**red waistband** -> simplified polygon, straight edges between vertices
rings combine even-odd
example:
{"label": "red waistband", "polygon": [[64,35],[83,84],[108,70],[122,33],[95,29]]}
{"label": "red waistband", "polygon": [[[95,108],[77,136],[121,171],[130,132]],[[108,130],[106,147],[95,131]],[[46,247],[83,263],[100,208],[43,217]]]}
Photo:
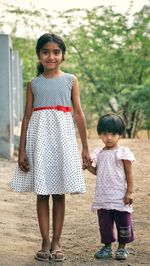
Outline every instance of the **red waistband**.
{"label": "red waistband", "polygon": [[52,110],[50,109],[54,110],[52,109],[59,111],[67,112],[71,112],[72,111],[72,107],[65,106],[61,106],[57,105],[58,106],[52,106],[38,107],[33,109],[33,111],[46,110],[50,110],[48,109]]}

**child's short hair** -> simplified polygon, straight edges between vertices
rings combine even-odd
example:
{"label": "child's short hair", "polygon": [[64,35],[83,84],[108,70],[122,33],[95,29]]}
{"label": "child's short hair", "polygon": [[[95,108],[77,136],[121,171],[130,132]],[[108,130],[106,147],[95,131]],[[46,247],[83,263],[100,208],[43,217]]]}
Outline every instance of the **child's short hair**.
{"label": "child's short hair", "polygon": [[118,115],[111,113],[104,115],[99,119],[97,127],[97,132],[99,136],[101,133],[110,132],[114,134],[119,134],[120,136],[124,133],[125,129],[125,125],[123,119]]}

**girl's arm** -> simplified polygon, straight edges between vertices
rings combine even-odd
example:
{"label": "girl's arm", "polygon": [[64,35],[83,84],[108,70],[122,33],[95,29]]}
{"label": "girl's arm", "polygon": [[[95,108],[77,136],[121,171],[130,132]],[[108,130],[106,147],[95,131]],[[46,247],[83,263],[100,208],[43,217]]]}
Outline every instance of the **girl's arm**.
{"label": "girl's arm", "polygon": [[76,79],[74,79],[72,91],[72,100],[74,112],[74,118],[77,125],[78,129],[82,144],[82,155],[83,163],[86,162],[90,165],[91,160],[90,157],[88,149],[87,139],[86,128],[86,123],[84,114],[82,110],[82,108],[80,102],[79,89],[78,80]]}
{"label": "girl's arm", "polygon": [[125,172],[127,184],[127,188],[124,200],[125,202],[125,204],[132,204],[133,200],[133,181],[132,170],[131,163],[132,165],[131,161],[127,160],[123,160]]}
{"label": "girl's arm", "polygon": [[21,133],[19,149],[18,163],[21,170],[25,172],[29,170],[27,158],[25,150],[26,142],[26,135],[29,122],[32,112],[33,96],[31,86],[31,82],[29,82],[27,83],[26,96],[26,104],[25,111],[22,123]]}
{"label": "girl's arm", "polygon": [[95,175],[96,175],[97,171],[96,172],[96,167],[90,166],[86,168],[88,169],[87,170],[91,173]]}

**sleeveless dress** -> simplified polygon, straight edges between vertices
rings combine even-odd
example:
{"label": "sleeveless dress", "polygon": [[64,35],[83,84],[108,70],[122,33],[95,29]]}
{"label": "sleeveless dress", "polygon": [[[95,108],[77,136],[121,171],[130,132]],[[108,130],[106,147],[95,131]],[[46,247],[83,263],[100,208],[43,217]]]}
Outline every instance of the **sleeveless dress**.
{"label": "sleeveless dress", "polygon": [[71,193],[85,193],[85,186],[78,149],[74,124],[71,112],[72,101],[71,100],[71,95],[74,77],[72,74],[64,73],[61,76],[53,78],[45,78],[42,74],[31,81],[32,92],[34,97],[33,110],[28,126],[26,138],[26,151],[29,167],[29,172],[22,172],[17,164],[12,181],[12,189],[17,192],[30,192],[32,191],[40,195],[60,194]]}

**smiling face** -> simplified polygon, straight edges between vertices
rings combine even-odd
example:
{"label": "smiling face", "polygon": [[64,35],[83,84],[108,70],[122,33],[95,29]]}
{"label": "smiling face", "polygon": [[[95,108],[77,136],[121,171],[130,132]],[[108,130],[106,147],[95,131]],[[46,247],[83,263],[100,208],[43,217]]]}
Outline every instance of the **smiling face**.
{"label": "smiling face", "polygon": [[112,149],[117,148],[119,139],[120,139],[120,135],[116,133],[108,132],[104,132],[100,134],[100,137],[105,145],[106,149]]}
{"label": "smiling face", "polygon": [[63,60],[63,56],[62,51],[57,43],[53,42],[47,42],[41,49],[39,53],[39,58],[40,62],[43,66],[45,71],[52,70],[56,70],[60,67],[59,66]]}

